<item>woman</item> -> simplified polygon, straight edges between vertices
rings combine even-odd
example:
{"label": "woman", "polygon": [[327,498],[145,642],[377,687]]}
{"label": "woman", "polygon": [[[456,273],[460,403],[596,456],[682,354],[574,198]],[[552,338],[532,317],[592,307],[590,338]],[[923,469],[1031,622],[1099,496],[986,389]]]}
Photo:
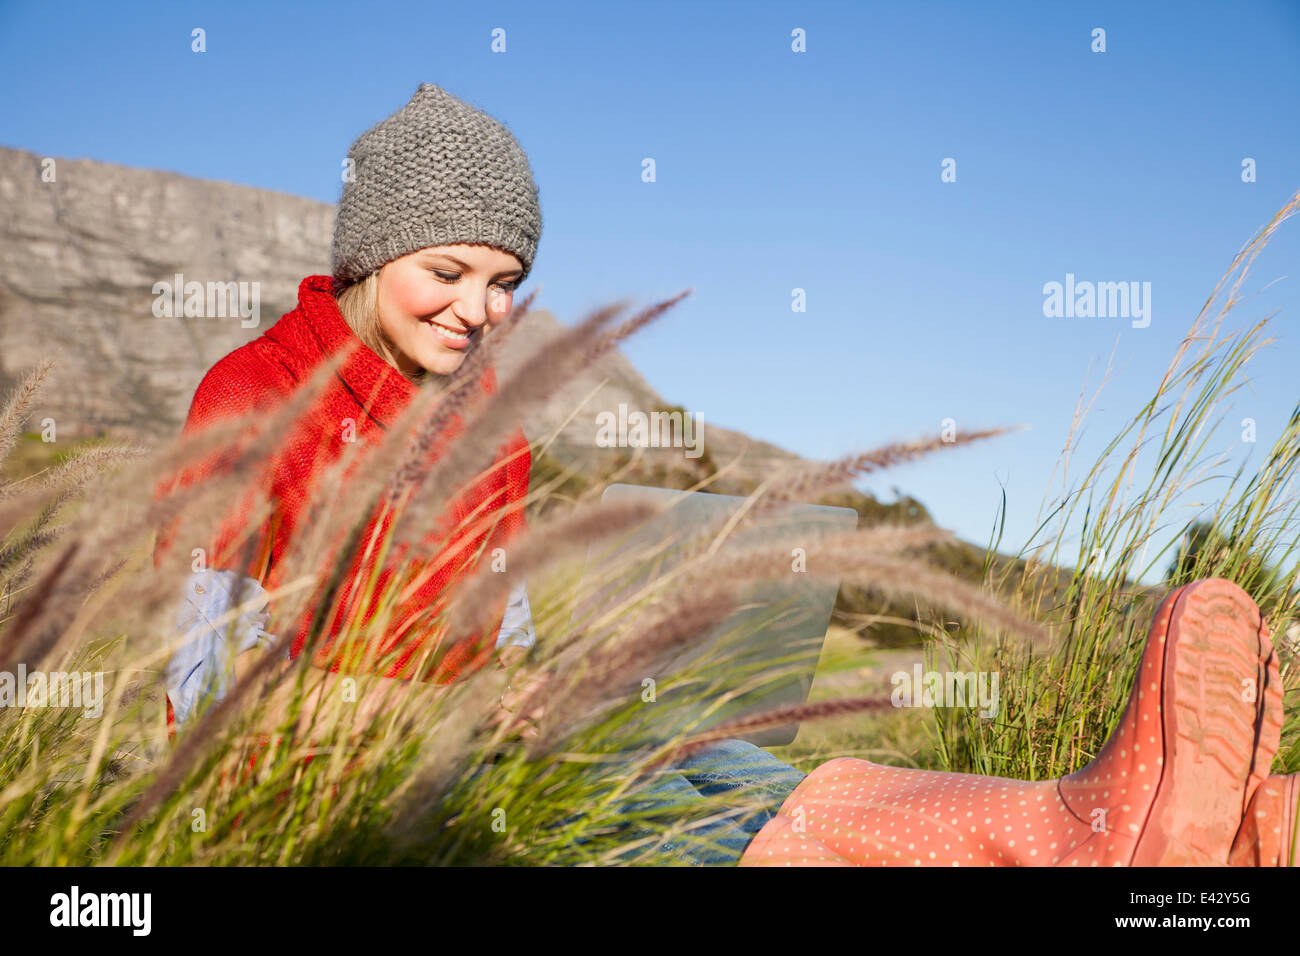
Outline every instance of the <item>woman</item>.
{"label": "woman", "polygon": [[[309,276],[300,283],[298,305],[264,334],[219,360],[198,385],[184,429],[193,433],[224,419],[273,408],[295,393],[329,356],[348,355],[340,370],[262,471],[276,505],[273,517],[252,538],[261,546],[251,555],[236,546],[246,535],[247,500],[205,546],[205,567],[187,575],[177,626],[186,638],[165,669],[169,727],[191,724],[202,702],[221,698],[255,655],[273,644],[263,607],[267,589],[281,583],[282,560],[297,535],[323,468],[340,457],[350,440],[375,445],[421,386],[440,387],[455,372],[513,306],[513,294],[531,271],[543,221],[528,159],[510,132],[499,122],[431,84],[422,84],[406,106],[361,135],[348,152],[354,169],[341,195],[332,248],[332,276]],[[497,451],[493,464],[424,540],[439,553],[439,571],[427,577],[386,628],[387,678],[409,678],[420,647],[420,624],[436,614],[451,587],[478,565],[459,556],[490,553],[522,533],[531,458],[527,439],[518,429]],[[728,740],[694,753],[647,795],[647,801],[688,812],[704,793],[738,789],[770,795],[763,809],[708,824],[707,833],[726,850],[682,850],[690,862],[731,862],[803,775],[750,744]],[[498,635],[472,635],[453,644],[430,677],[439,684],[487,662],[496,648],[505,664],[534,642],[528,603],[522,584],[496,611],[502,622]],[[330,642],[345,624],[342,612],[332,618],[315,661],[338,673],[344,664]],[[154,562],[181,562],[190,571],[190,550],[164,537]],[[236,622],[234,647],[213,623],[237,605],[253,607]],[[290,657],[304,651],[312,623],[310,613],[297,623]],[[500,516],[489,528],[470,533],[463,519],[482,510]],[[220,455],[183,479],[199,480],[220,470]],[[384,694],[370,694],[356,725],[384,703]],[[496,391],[495,372],[487,366],[478,383],[485,395]],[[366,531],[388,527],[377,514]],[[448,433],[459,434],[463,425],[454,415]],[[333,682],[327,679],[316,693],[328,696]]]}
{"label": "woman", "polygon": [[[224,419],[273,408],[300,388],[325,359],[346,354],[342,366],[260,474],[271,486],[275,512],[254,538],[261,546],[251,559],[234,546],[243,536],[247,499],[205,547],[205,568],[185,580],[186,599],[178,622],[189,639],[167,667],[169,719],[187,721],[197,701],[210,694],[220,697],[228,686],[229,649],[208,623],[231,608],[237,591],[246,602],[278,583],[282,562],[323,471],[353,443],[374,447],[424,382],[436,388],[447,380],[512,306],[512,295],[531,269],[541,231],[541,214],[528,160],[505,126],[433,85],[423,83],[406,106],[359,137],[349,152],[353,169],[341,195],[332,250],[332,276],[309,276],[300,283],[298,305],[261,336],[219,360],[198,385],[184,429],[193,433]],[[477,567],[468,556],[502,547],[522,532],[531,458],[527,438],[517,429],[496,452],[495,461],[425,539],[452,556],[421,583],[390,625],[387,677],[408,676],[419,645],[420,623],[434,615],[450,585]],[[463,668],[483,666],[493,647],[478,636],[456,643],[440,662],[435,679],[446,682]],[[240,623],[238,653],[269,645],[265,615],[249,614]],[[318,657],[337,672],[341,661],[330,658],[331,640],[341,629],[353,574],[348,574]],[[526,598],[520,589],[511,598],[515,618],[503,622],[503,639],[529,644]],[[465,518],[477,509],[500,515],[491,528],[475,532]],[[290,657],[302,653],[312,621],[309,614],[298,622]],[[185,476],[188,482],[213,473],[221,466],[219,456]],[[496,391],[495,371],[488,366],[477,381],[485,395]],[[172,543],[165,539],[154,558],[161,565]],[[447,432],[459,434],[462,422],[453,415]],[[379,521],[372,517],[364,541]]]}

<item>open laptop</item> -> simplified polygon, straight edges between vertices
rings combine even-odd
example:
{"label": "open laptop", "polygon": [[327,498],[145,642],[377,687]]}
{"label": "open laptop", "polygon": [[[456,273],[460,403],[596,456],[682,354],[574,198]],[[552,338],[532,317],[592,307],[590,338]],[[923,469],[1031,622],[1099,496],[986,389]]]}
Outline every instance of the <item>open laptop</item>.
{"label": "open laptop", "polygon": [[[725,721],[777,707],[806,703],[838,590],[840,579],[796,573],[794,547],[803,548],[804,568],[820,567],[815,536],[856,529],[858,514],[850,508],[790,502],[727,535],[725,547],[707,555],[718,529],[748,500],[744,497],[613,483],[604,490],[601,502],[645,501],[665,508],[631,529],[589,544],[571,628],[655,589],[661,594],[685,586],[672,572],[688,558],[720,565],[732,547],[764,542],[780,532],[791,573],[739,585],[730,591],[737,604],[730,616],[692,638],[688,646],[659,661],[643,676],[639,705],[625,709],[629,722],[625,728],[630,746],[654,746],[681,732],[697,733]],[[738,736],[763,747],[791,743],[798,731],[797,722]],[[710,536],[700,533],[703,527],[714,529]]]}

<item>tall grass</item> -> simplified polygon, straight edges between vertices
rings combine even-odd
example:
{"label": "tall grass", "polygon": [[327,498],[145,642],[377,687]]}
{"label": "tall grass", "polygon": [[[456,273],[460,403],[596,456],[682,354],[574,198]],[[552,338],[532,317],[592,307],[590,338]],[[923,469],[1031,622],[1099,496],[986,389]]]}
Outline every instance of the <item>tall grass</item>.
{"label": "tall grass", "polygon": [[[1070,487],[1068,467],[1084,413],[1077,416],[1060,461],[1062,493],[1045,502],[1040,527],[1020,552],[1024,565],[994,565],[1000,535],[991,540],[985,577],[1024,614],[1050,624],[1058,639],[1051,647],[1031,647],[977,631],[929,642],[926,655],[934,668],[995,671],[1001,676],[1001,705],[996,719],[983,719],[972,711],[934,710],[932,730],[940,765],[946,769],[1029,779],[1051,779],[1078,769],[1098,753],[1123,711],[1153,612],[1168,587],[1205,577],[1224,577],[1245,588],[1261,607],[1276,639],[1288,704],[1297,686],[1293,649],[1287,636],[1297,620],[1296,558],[1300,537],[1295,480],[1300,464],[1300,405],[1251,474],[1244,462],[1227,475],[1235,427],[1223,428],[1232,398],[1245,383],[1248,364],[1268,343],[1266,318],[1229,329],[1224,322],[1240,305],[1238,294],[1256,256],[1300,202],[1299,192],[1238,254],[1190,327],[1150,399],[1105,447],[1097,461]],[[1178,575],[1153,588],[1141,582],[1158,576],[1197,522],[1209,523],[1220,546],[1189,553]],[[1300,711],[1290,708],[1275,772],[1300,768]],[[1077,551],[1067,553],[1068,532],[1077,533]],[[1063,576],[1059,569],[1070,562],[1074,570]]]}

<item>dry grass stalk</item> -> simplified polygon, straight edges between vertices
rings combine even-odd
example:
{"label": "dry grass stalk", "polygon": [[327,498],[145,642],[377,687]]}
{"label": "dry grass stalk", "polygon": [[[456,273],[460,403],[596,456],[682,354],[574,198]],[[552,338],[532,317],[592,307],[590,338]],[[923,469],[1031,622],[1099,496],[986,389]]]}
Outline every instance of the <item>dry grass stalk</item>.
{"label": "dry grass stalk", "polygon": [[53,360],[47,358],[23,378],[13,392],[0,415],[0,462],[5,459],[16,444],[29,415],[36,396],[55,364]]}
{"label": "dry grass stalk", "polygon": [[693,643],[699,636],[725,619],[736,607],[732,595],[715,593],[687,599],[652,620],[632,636],[601,648],[592,648],[589,641],[580,645],[585,654],[569,653],[553,678],[524,699],[519,709],[526,714],[539,705],[544,708],[544,718],[537,738],[530,742],[529,751],[533,759],[556,746],[566,735],[596,719],[612,704],[616,704],[639,691],[642,678],[665,658]]}
{"label": "dry grass stalk", "polygon": [[657,505],[644,502],[621,502],[580,508],[533,528],[509,549],[507,572],[494,572],[489,564],[483,564],[473,576],[463,581],[449,607],[449,617],[455,629],[479,630],[488,623],[485,615],[519,580],[564,558],[594,542],[642,523],[660,510]]}
{"label": "dry grass stalk", "polygon": [[1014,430],[1005,426],[957,434],[951,441],[939,437],[892,443],[830,462],[796,467],[775,478],[756,495],[771,501],[811,501],[829,491],[840,489],[862,475],[903,464],[940,451],[951,450]]}
{"label": "dry grass stalk", "polygon": [[680,760],[704,746],[722,739],[739,737],[762,730],[799,723],[831,719],[854,714],[893,708],[894,704],[889,696],[852,698],[808,703],[777,708],[724,723],[692,737],[669,749],[647,764],[646,769],[652,769]]}

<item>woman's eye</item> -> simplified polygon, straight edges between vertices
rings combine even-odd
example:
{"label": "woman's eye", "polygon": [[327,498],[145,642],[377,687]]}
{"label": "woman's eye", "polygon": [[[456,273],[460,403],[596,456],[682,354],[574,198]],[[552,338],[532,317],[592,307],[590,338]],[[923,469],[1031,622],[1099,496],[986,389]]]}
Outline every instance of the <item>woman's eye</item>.
{"label": "woman's eye", "polygon": [[[502,294],[508,294],[513,292],[518,286],[518,282],[506,282],[494,283],[493,285],[500,290]],[[436,276],[444,281],[451,282],[459,280],[460,274],[442,272],[438,270],[432,270]]]}

